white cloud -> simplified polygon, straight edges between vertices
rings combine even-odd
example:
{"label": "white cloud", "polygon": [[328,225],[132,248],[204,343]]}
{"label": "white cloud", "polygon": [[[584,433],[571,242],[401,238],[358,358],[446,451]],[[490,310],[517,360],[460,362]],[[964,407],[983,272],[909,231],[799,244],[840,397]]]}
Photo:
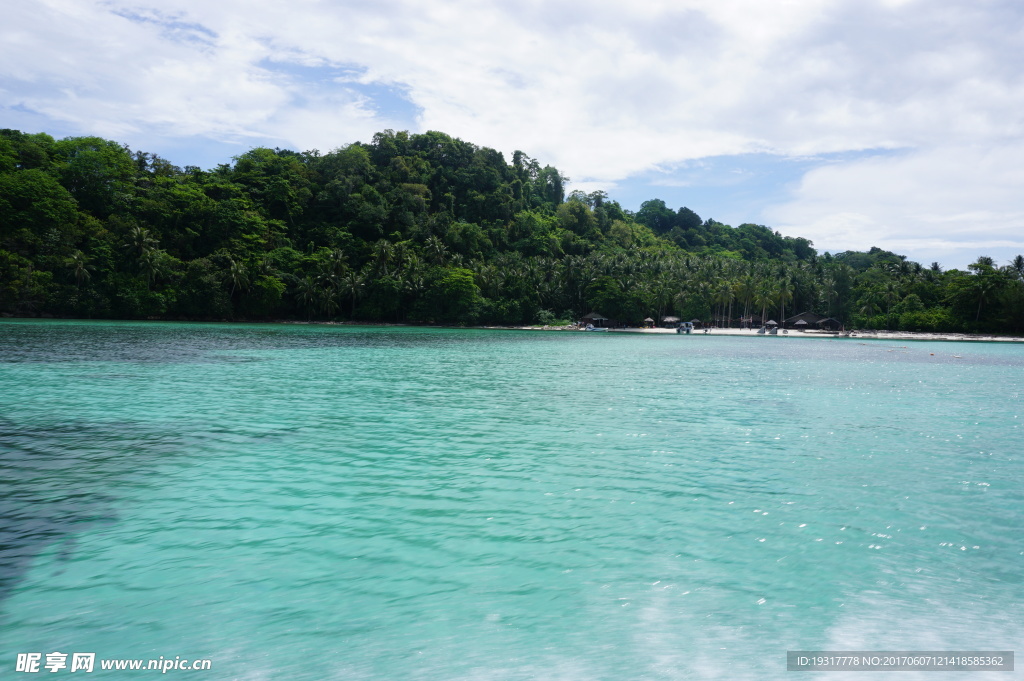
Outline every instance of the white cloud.
{"label": "white cloud", "polygon": [[419,127],[440,129],[505,150],[522,148],[560,164],[571,176],[615,180],[658,164],[705,156],[754,151],[803,153],[914,145],[942,135],[1019,132],[1019,70],[999,67],[1000,60],[1016,59],[1017,41],[989,23],[1000,19],[993,13],[940,2],[922,7],[832,0],[768,3],[751,0],[609,3],[551,2],[499,3],[324,2],[300,0],[290,3],[163,1],[159,11],[120,0],[93,2],[46,1],[18,6],[5,32],[7,75],[45,86],[25,101],[57,117],[74,97],[77,122],[119,127],[176,125],[192,133],[300,137],[293,116],[279,114],[298,105],[337,114],[338,122],[322,130],[321,148],[352,139],[351,116],[361,122],[368,112],[342,90],[333,98],[304,98],[305,90],[325,85],[293,84],[264,66],[266,61],[363,66],[363,81],[403,85],[422,112]]}
{"label": "white cloud", "polygon": [[[585,187],[611,187],[639,173],[703,157],[766,152],[787,156],[876,149],[906,149],[922,158],[952,161],[958,148],[993,148],[1024,139],[1021,15],[1013,0],[983,2],[888,0],[636,0],[629,2],[562,0],[412,2],[408,0],[297,0],[287,3],[246,0],[150,0],[38,0],[9,7],[0,34],[0,88],[5,106],[36,111],[40,117],[147,148],[147,140],[186,136],[327,150],[386,128],[437,129],[508,153],[517,148],[558,167]],[[358,85],[397,87],[411,100],[405,112],[391,111],[337,76],[299,77],[290,68],[349,69]],[[809,178],[795,201],[808,196],[801,215],[849,213],[835,204],[826,211],[816,184],[839,170],[830,167]],[[857,162],[845,172],[856,176],[865,165]],[[869,167],[882,169],[891,160],[883,158]]]}
{"label": "white cloud", "polygon": [[886,155],[818,168],[807,173],[789,201],[766,209],[764,217],[779,230],[811,239],[821,251],[864,250],[869,244],[908,255],[911,259],[926,263],[937,261],[948,267],[963,267],[980,255],[989,255],[1002,262],[1024,251],[1024,206],[1019,189],[1024,185],[1024,168],[1019,161],[1024,153],[1024,143],[1015,143],[997,148],[953,147],[896,155]]}
{"label": "white cloud", "polygon": [[[7,29],[0,29],[0,63],[12,65],[0,70],[6,105],[30,109],[50,119],[73,126],[85,134],[99,134],[133,142],[134,146],[146,148],[146,138],[199,136],[221,141],[253,140],[253,144],[273,140],[288,146],[309,137],[309,129],[346,131],[332,146],[370,135],[389,120],[377,117],[361,95],[343,87],[309,89],[266,63],[278,54],[268,35],[242,30],[225,19],[210,26],[204,13],[148,9],[112,3],[82,3],[48,0],[14,6]],[[298,64],[305,56],[300,52],[290,60]]]}

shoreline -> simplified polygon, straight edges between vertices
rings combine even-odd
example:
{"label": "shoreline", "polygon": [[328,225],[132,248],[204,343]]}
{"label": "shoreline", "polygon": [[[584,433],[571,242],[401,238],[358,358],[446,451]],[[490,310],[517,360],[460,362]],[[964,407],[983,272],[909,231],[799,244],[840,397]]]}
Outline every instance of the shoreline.
{"label": "shoreline", "polygon": [[[789,334],[770,335],[757,333],[756,329],[722,328],[709,328],[705,334],[703,330],[693,330],[692,336],[728,336],[821,339],[928,341],[957,342],[987,342],[1024,343],[1024,336],[1000,336],[989,334],[974,334],[954,332],[925,332],[877,330],[853,331],[848,337],[838,333],[812,330],[808,331],[790,330]],[[570,327],[516,326],[504,327],[488,326],[486,327],[465,327],[501,330],[529,330],[578,332],[583,330]],[[674,329],[654,328],[623,328],[619,329],[609,329],[607,333],[652,334],[670,334],[677,335]]]}
{"label": "shoreline", "polygon": [[[512,331],[587,332],[583,329],[570,326],[551,326],[533,325],[523,326],[487,325],[461,326],[391,322],[276,320],[245,320],[101,319],[85,319],[62,317],[22,317],[5,315],[0,320],[67,321],[159,322],[215,324],[227,323],[386,327],[465,329]],[[855,330],[847,337],[838,332],[790,330],[788,334],[777,334],[776,338],[830,339],[905,341],[971,342],[1024,343],[1024,336],[1002,336],[990,334],[974,334],[958,332],[929,332],[870,330]],[[709,328],[706,333],[700,328],[689,335],[702,336],[774,337],[768,334],[758,334],[755,329],[725,328]],[[625,334],[677,335],[675,329],[657,328],[620,328],[610,329],[604,333]]]}

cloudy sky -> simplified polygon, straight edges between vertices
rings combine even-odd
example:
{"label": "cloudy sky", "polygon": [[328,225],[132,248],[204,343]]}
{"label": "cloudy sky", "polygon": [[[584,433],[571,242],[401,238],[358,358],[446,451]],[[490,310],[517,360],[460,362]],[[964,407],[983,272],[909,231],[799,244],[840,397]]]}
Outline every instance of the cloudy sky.
{"label": "cloudy sky", "polygon": [[922,262],[962,267],[984,253],[1002,262],[1024,251],[1024,9],[1019,0],[605,0],[435,1],[381,0],[28,0],[7,5],[0,31],[0,126],[61,136],[94,133],[165,157],[179,165],[214,166],[256,145],[327,151],[386,129],[437,130],[507,154],[517,149],[561,169],[581,190],[603,189],[629,209],[655,197],[729,224],[755,222],[813,240],[820,251],[885,247]]}

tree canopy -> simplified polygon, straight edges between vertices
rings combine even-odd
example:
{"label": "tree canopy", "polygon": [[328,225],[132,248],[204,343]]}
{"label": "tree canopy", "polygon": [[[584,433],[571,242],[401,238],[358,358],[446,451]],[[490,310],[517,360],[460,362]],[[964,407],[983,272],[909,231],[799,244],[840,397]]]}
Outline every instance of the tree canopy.
{"label": "tree canopy", "polygon": [[633,214],[603,192],[565,192],[569,180],[557,170],[517,150],[508,162],[500,152],[433,131],[417,134],[388,130],[327,153],[255,148],[211,170],[178,167],[157,156],[96,137],[54,137],[0,129],[0,314],[84,317],[200,319],[342,319],[463,324],[525,324],[578,318],[592,309],[626,323],[669,315],[729,323],[745,318],[811,310],[859,327],[1010,332],[1024,330],[1024,256],[1003,267],[983,256],[965,271],[926,267],[881,249],[820,255],[806,238],[786,236],[760,224],[727,225],[654,198]]}

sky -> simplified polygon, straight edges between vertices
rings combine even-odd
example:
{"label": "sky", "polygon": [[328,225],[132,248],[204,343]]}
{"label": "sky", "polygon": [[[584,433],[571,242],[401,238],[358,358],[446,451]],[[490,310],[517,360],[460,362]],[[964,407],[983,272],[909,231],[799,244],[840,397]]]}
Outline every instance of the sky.
{"label": "sky", "polygon": [[594,0],[445,1],[417,0],[27,0],[6,6],[0,32],[0,127],[64,136],[97,135],[163,156],[177,165],[216,166],[257,145],[327,152],[385,130],[438,131],[503,152],[508,161],[517,148],[570,177],[570,189],[603,190],[631,211],[652,197],[734,226],[748,221],[812,240],[819,251],[865,250],[876,245],[922,263],[962,268],[982,254],[1004,263],[1024,249],[1024,8],[1018,0]]}

